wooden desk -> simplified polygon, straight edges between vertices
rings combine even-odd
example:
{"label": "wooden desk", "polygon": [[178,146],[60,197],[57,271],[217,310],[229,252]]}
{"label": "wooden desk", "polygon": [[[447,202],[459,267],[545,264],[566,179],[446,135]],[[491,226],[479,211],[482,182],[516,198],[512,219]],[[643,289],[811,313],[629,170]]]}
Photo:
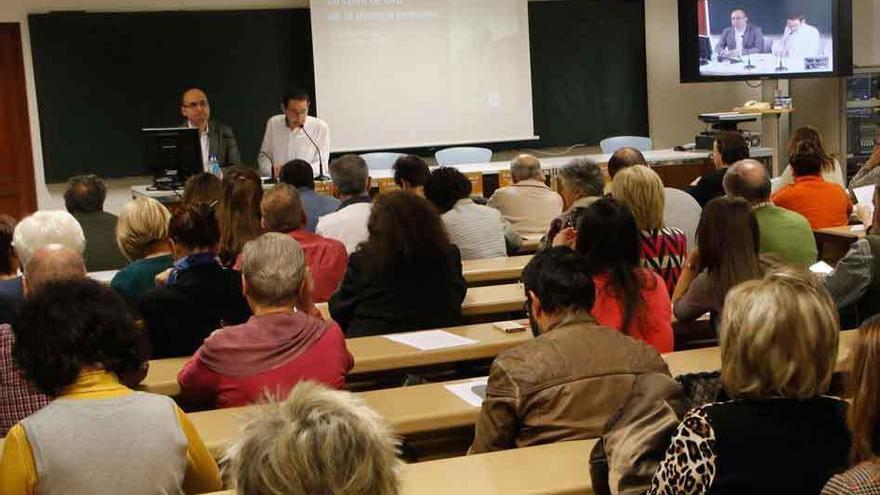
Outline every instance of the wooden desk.
{"label": "wooden desk", "polygon": [[[472,316],[501,313],[522,311],[525,300],[524,290],[521,284],[516,283],[491,286],[469,288],[462,304],[462,311],[464,316]],[[326,319],[330,319],[328,303],[321,303],[316,305]]]}
{"label": "wooden desk", "polygon": [[[492,258],[477,260],[466,260],[462,262],[463,276],[468,283],[487,282],[493,282],[511,280],[516,280],[520,278],[523,270],[533,257],[532,255],[523,255],[521,256]],[[535,247],[537,247],[537,241],[535,241]]]}
{"label": "wooden desk", "polygon": [[826,228],[814,230],[814,235],[819,255],[819,259],[834,266],[846,253],[852,243],[860,239],[865,237],[867,233],[862,224],[830,228]]}
{"label": "wooden desk", "polygon": [[[382,336],[359,337],[346,340],[347,346],[354,358],[355,364],[349,375],[354,375],[464,361],[493,358],[504,351],[529,340],[533,337],[530,332],[506,333],[494,328],[490,323],[443,329],[453,334],[477,340],[476,344],[426,351],[422,351],[407,345],[390,340]],[[152,360],[147,376],[140,386],[141,390],[168,396],[176,396],[180,392],[177,380],[177,375],[189,357]]]}
{"label": "wooden desk", "polygon": [[[497,495],[517,493],[562,495],[573,494],[593,494],[588,463],[589,454],[595,445],[596,440],[581,440],[529,447],[404,465],[400,471],[401,493],[408,495],[463,495],[468,494]],[[215,494],[234,495],[233,489]]]}
{"label": "wooden desk", "polygon": [[522,245],[519,250],[520,254],[535,253],[537,250],[543,235],[528,235],[522,237]]}

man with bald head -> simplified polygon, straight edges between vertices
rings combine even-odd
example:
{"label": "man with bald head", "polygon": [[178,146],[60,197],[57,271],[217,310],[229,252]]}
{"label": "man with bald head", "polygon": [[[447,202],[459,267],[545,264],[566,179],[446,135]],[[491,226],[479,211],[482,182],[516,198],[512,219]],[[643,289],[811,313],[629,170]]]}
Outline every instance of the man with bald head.
{"label": "man with bald head", "polygon": [[[5,436],[9,428],[50,402],[51,398],[37,392],[26,382],[13,362],[11,355],[14,337],[10,324],[2,324],[0,328],[0,436]],[[48,244],[35,250],[26,261],[24,283],[25,298],[29,296],[51,281],[86,277],[86,272],[83,258],[75,249],[58,244]]]}
{"label": "man with bald head", "polygon": [[743,198],[751,204],[759,226],[760,236],[760,250],[762,254],[769,254],[784,262],[807,268],[816,262],[818,253],[813,232],[807,219],[795,212],[775,206],[770,202],[771,186],[770,178],[763,164],[755,160],[746,159],[737,162],[729,167],[723,179],[724,192],[729,196]]}
{"label": "man with bald head", "polygon": [[513,184],[496,190],[489,199],[488,205],[500,210],[504,219],[509,222],[513,231],[521,236],[526,235],[542,234],[547,231],[552,221],[562,213],[563,203],[561,196],[552,190],[545,184],[540,162],[536,157],[526,154],[521,154],[510,163],[510,170]]}
{"label": "man with bald head", "polygon": [[181,98],[181,113],[186,118],[185,127],[195,128],[199,130],[204,170],[210,171],[208,166],[211,156],[215,157],[221,167],[241,164],[241,157],[235,136],[231,128],[221,123],[210,119],[211,113],[210,105],[204,91],[198,88],[190,88],[184,92]]}
{"label": "man with bald head", "polygon": [[643,155],[638,149],[630,147],[624,147],[616,150],[612,155],[607,164],[608,175],[613,179],[617,172],[625,168],[636,165],[648,165]]}

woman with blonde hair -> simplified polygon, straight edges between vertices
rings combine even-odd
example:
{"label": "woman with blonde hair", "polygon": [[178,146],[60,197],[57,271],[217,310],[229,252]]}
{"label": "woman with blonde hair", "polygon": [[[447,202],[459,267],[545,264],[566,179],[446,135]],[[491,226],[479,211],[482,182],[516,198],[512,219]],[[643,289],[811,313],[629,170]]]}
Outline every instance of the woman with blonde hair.
{"label": "woman with blonde hair", "polygon": [[223,267],[232,267],[246,242],[257,237],[263,233],[261,225],[261,212],[260,208],[263,192],[261,179],[257,171],[251,168],[240,166],[229,167],[225,172],[222,180],[223,196],[218,208],[218,218],[221,232],[219,258]]}
{"label": "woman with blonde hair", "polygon": [[[815,155],[821,158],[821,176],[827,182],[837,184],[845,189],[846,187],[840,163],[825,151],[821,135],[814,126],[805,126],[797,129],[789,141],[788,152],[789,157],[801,155]],[[791,164],[787,165],[773,190],[778,190],[793,183],[795,179]]]}
{"label": "woman with blonde hair", "polygon": [[288,398],[280,403],[271,403],[262,408],[260,414],[245,426],[241,440],[230,449],[231,470],[237,493],[243,495],[268,494],[304,495],[318,494],[333,495],[397,495],[400,491],[398,473],[401,464],[397,456],[397,442],[389,426],[379,415],[351,393],[331,390],[309,382],[301,382],[291,392]]}
{"label": "woman with blonde hair", "polygon": [[664,280],[668,293],[672,295],[681,273],[687,252],[687,235],[679,229],[664,227],[665,190],[662,181],[655,171],[644,165],[633,165],[617,172],[612,183],[611,193],[614,198],[629,206],[635,217],[640,234],[640,253],[641,265],[657,273]]}
{"label": "woman with blonde hair", "polygon": [[851,469],[842,474],[832,477],[822,491],[822,495],[866,494],[880,494],[880,433],[877,426],[880,419],[880,317],[874,317],[864,323],[859,329],[856,337],[850,348],[852,358],[848,380],[849,396],[852,400],[848,413],[848,422],[853,439],[850,460]]}
{"label": "woman with blonde hair", "polygon": [[730,290],[725,303],[720,327],[721,381],[733,400],[696,407],[682,421],[654,478],[650,494],[759,493],[818,493],[831,476],[845,468],[850,449],[850,437],[845,420],[846,402],[825,395],[837,361],[839,329],[836,309],[829,295],[809,272],[793,268],[781,268],[769,272],[761,279],[745,282]]}
{"label": "woman with blonde hair", "polygon": [[153,198],[140,197],[129,202],[123,207],[116,225],[116,242],[119,250],[132,262],[115,274],[111,282],[111,287],[124,298],[129,305],[134,305],[142,294],[153,287],[156,275],[170,268],[173,263],[169,233],[170,212],[160,203]]}

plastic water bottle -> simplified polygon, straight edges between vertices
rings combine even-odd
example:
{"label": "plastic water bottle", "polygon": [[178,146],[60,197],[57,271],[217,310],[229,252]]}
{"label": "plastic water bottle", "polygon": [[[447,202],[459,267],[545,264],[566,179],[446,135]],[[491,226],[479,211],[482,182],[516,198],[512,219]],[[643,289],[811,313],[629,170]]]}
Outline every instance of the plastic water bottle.
{"label": "plastic water bottle", "polygon": [[211,154],[209,157],[209,161],[208,166],[210,173],[211,173],[219,178],[222,178],[222,171],[218,160],[215,154]]}

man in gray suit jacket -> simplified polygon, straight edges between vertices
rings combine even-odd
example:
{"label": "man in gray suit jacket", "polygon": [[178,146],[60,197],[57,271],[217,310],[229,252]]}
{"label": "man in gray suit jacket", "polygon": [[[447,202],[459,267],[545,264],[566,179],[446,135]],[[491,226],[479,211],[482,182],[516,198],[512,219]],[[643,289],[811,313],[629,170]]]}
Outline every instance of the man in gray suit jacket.
{"label": "man in gray suit jacket", "polygon": [[738,59],[744,55],[760,53],[764,52],[764,36],[761,28],[750,23],[747,12],[742,9],[736,9],[731,12],[731,26],[724,29],[718,43],[715,48],[715,52],[723,58]]}
{"label": "man in gray suit jacket", "polygon": [[241,164],[241,158],[236,139],[231,128],[221,123],[210,120],[210,106],[205,93],[200,88],[192,88],[183,93],[181,100],[181,114],[188,119],[183,126],[199,128],[204,167],[207,172],[209,159],[212,155],[216,157],[221,167]]}

